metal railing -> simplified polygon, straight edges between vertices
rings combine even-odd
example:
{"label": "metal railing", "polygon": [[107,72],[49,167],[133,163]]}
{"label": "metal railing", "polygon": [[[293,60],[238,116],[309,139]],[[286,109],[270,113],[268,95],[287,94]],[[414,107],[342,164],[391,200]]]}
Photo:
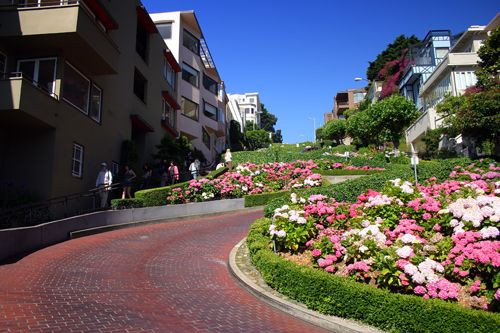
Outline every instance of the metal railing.
{"label": "metal railing", "polygon": [[39,89],[50,96],[56,99],[59,99],[59,96],[55,93],[42,84],[21,72],[11,72],[9,73],[0,73],[0,79],[7,79],[18,78],[22,79],[27,82],[28,82],[38,89]]}

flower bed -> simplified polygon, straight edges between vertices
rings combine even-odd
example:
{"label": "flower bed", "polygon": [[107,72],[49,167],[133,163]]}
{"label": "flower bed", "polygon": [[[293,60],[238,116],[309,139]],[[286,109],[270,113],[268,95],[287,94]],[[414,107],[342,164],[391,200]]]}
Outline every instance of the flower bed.
{"label": "flower bed", "polygon": [[338,202],[324,195],[311,195],[305,198],[293,193],[288,203],[274,210],[273,222],[269,226],[268,235],[274,240],[279,251],[310,254],[310,266],[330,273],[399,293],[411,294],[426,298],[437,298],[448,301],[461,303],[465,306],[497,311],[499,303],[500,261],[499,221],[500,217],[500,168],[494,165],[472,165],[465,167],[457,167],[443,183],[432,178],[417,187],[408,182],[397,179],[391,180],[381,192],[369,190],[359,196],[355,203]]}
{"label": "flower bed", "polygon": [[[317,174],[312,171],[318,166],[311,161],[297,161],[292,163],[270,163],[259,165],[249,163],[238,165],[234,172],[227,172],[218,178],[204,178],[197,180],[192,180],[179,186],[173,186],[148,190],[143,193],[138,192],[136,195],[141,198],[146,196],[154,197],[154,205],[177,204],[181,204],[191,202],[197,202],[221,199],[240,198],[244,196],[257,194],[268,193],[293,189],[305,189],[315,187],[321,185],[321,175]],[[150,206],[147,199],[143,198],[145,202],[144,206]],[[159,191],[161,198],[154,194]]]}

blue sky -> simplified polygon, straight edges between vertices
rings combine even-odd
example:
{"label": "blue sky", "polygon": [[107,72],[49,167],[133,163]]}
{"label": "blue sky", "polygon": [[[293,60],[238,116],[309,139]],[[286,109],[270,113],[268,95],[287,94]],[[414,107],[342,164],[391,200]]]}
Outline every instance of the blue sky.
{"label": "blue sky", "polygon": [[323,113],[332,110],[334,93],[339,90],[361,87],[362,83],[354,82],[353,78],[359,76],[364,77],[368,63],[399,34],[412,35],[423,38],[429,29],[451,29],[453,34],[463,31],[470,25],[483,25],[489,22],[500,9],[500,2],[491,0],[436,0],[405,1],[381,0],[377,1],[323,0],[256,0],[250,1],[228,0],[142,0],[149,12],[195,10],[211,52],[222,78],[226,83],[227,93],[260,92],[262,101],[268,110],[278,117],[277,128],[281,128],[286,142],[291,143],[313,138],[313,121],[309,119],[315,117],[317,127],[323,123]]}

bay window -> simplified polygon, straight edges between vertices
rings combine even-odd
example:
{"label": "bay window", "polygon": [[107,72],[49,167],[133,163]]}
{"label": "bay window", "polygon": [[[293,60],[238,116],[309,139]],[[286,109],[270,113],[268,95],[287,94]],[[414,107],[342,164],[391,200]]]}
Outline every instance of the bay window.
{"label": "bay window", "polygon": [[33,59],[19,60],[17,66],[17,71],[22,73],[24,78],[31,81],[36,86],[47,92],[52,95],[54,94],[55,90],[56,63],[56,58],[40,58],[38,59]]}
{"label": "bay window", "polygon": [[85,76],[68,62],[65,63],[62,87],[63,100],[79,110],[97,122],[101,122],[102,104],[102,89]]}
{"label": "bay window", "polygon": [[159,32],[163,39],[169,39],[171,38],[172,30],[172,23],[170,22],[166,23],[162,23],[156,24],[156,26]]}
{"label": "bay window", "polygon": [[206,147],[210,150],[211,148],[211,138],[209,134],[205,129],[206,128],[202,128],[202,140]]}
{"label": "bay window", "polygon": [[171,128],[176,129],[176,113],[174,109],[162,98],[162,121],[166,124],[170,126]]}
{"label": "bay window", "polygon": [[164,76],[168,84],[171,86],[172,90],[175,90],[175,87],[176,73],[166,58],[164,61]]}
{"label": "bay window", "polygon": [[79,178],[82,178],[83,174],[83,168],[84,152],[84,148],[81,144],[73,143],[72,154],[72,176]]}
{"label": "bay window", "polygon": [[188,117],[194,120],[198,120],[198,104],[184,97],[182,97],[181,104],[181,113],[187,117]]}
{"label": "bay window", "polygon": [[182,76],[183,80],[184,80],[196,87],[199,87],[199,73],[197,70],[190,66],[185,63],[183,63],[182,68]]}
{"label": "bay window", "polygon": [[198,55],[199,55],[200,47],[200,43],[198,38],[197,38],[192,34],[188,31],[184,29],[183,32],[183,46],[187,48]]}
{"label": "bay window", "polygon": [[203,74],[203,85],[205,89],[211,92],[216,95],[217,95],[218,89],[218,83],[214,80],[205,74]]}
{"label": "bay window", "polygon": [[204,102],[204,115],[209,118],[215,121],[217,121],[217,108],[214,106],[206,102]]}

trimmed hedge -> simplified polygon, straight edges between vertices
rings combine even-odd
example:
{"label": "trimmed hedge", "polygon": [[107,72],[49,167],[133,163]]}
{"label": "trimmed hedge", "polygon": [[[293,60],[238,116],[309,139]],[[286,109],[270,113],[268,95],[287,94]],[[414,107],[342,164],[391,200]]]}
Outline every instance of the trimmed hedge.
{"label": "trimmed hedge", "polygon": [[392,332],[446,332],[489,333],[497,331],[500,326],[500,315],[479,310],[467,309],[458,304],[451,303],[435,299],[426,300],[418,296],[398,294],[372,286],[356,282],[348,278],[334,275],[308,267],[298,265],[282,258],[271,251],[266,234],[270,219],[262,219],[256,221],[251,227],[247,240],[252,262],[261,273],[263,278],[272,288],[289,297],[304,304],[309,308],[325,314],[358,320],[370,325]]}
{"label": "trimmed hedge", "polygon": [[[413,168],[409,165],[396,165],[388,165],[385,171],[336,184],[329,186],[297,191],[297,194],[307,197],[313,194],[322,194],[334,198],[339,201],[343,201],[354,202],[360,194],[369,189],[380,190],[384,187],[387,181],[396,178],[409,179],[413,179]],[[445,180],[456,165],[468,165],[472,160],[463,158],[461,159],[453,159],[436,162],[422,162],[418,167],[418,177],[420,180],[429,178],[434,176],[440,180]],[[280,207],[286,203],[288,199],[283,197],[272,200],[265,208],[265,216],[271,217],[275,208]]]}
{"label": "trimmed hedge", "polygon": [[289,197],[291,192],[289,191],[277,191],[279,192],[275,192],[258,194],[244,196],[245,207],[250,207],[261,206],[265,205],[274,199],[284,197]]}
{"label": "trimmed hedge", "polygon": [[144,206],[143,200],[138,198],[131,198],[129,199],[115,199],[111,200],[111,207],[113,210],[117,210],[135,208],[140,208]]}
{"label": "trimmed hedge", "polygon": [[[134,194],[135,198],[142,200],[144,207],[159,206],[166,205],[166,198],[168,194],[172,188],[187,186],[190,181],[187,181],[176,184],[167,186],[138,191]],[[212,179],[218,178],[229,170],[227,167],[226,167],[211,171],[205,178]]]}
{"label": "trimmed hedge", "polygon": [[353,175],[367,175],[383,172],[386,170],[352,170],[340,169],[336,169],[324,170],[316,169],[312,172],[318,173],[325,176],[332,176]]}

